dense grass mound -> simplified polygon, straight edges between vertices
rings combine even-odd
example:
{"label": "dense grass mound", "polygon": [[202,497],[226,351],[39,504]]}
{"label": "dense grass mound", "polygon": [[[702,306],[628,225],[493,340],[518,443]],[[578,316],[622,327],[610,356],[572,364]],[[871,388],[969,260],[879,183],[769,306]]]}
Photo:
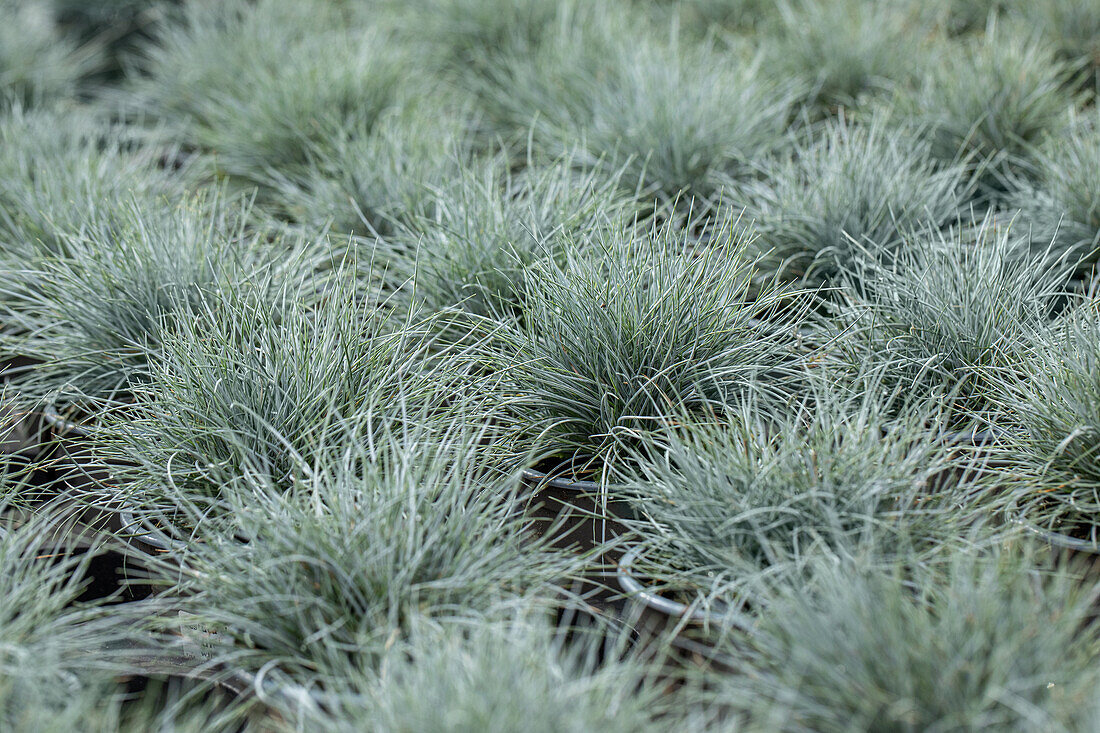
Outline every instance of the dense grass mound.
{"label": "dense grass mound", "polygon": [[0,728],[5,730],[386,731],[629,731],[1084,730],[1096,728],[1097,647],[1090,609],[1100,548],[1100,256],[1100,4],[1083,0],[0,0]]}

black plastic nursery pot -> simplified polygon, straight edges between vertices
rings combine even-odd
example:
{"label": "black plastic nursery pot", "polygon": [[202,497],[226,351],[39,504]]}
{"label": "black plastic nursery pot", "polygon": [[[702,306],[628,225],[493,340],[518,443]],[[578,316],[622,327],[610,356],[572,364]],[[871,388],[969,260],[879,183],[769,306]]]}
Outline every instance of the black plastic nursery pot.
{"label": "black plastic nursery pot", "polygon": [[[54,453],[52,462],[56,473],[60,475],[66,494],[76,497],[83,505],[82,511],[99,516],[99,526],[117,533],[132,529],[140,530],[140,541],[135,543],[138,549],[159,548],[155,543],[160,537],[148,527],[140,527],[131,520],[123,519],[126,508],[116,506],[112,503],[92,502],[80,498],[103,493],[104,487],[110,487],[114,479],[111,468],[120,464],[114,462],[106,463],[95,459],[91,454],[90,447],[93,436],[93,427],[61,413],[55,405],[49,404],[42,408],[42,417],[53,433]],[[147,547],[140,542],[152,538]]]}
{"label": "black plastic nursery pot", "polygon": [[608,496],[608,486],[596,482],[555,476],[551,473],[527,469],[522,472],[523,482],[532,488],[539,508],[536,513],[537,529],[542,531],[560,517],[568,519],[568,531],[555,537],[555,545],[563,548],[572,547],[587,551],[601,549],[605,543],[621,534],[625,529],[617,519],[630,510],[626,502],[611,500]]}
{"label": "black plastic nursery pot", "polygon": [[626,532],[619,518],[629,516],[630,508],[626,502],[610,499],[608,485],[591,481],[557,477],[553,473],[527,469],[522,474],[524,483],[533,490],[526,509],[534,521],[532,529],[539,535],[554,530],[552,541],[555,548],[590,554],[592,570],[589,575],[592,587],[586,589],[586,598],[590,596],[597,605],[605,607],[612,603],[613,594],[607,592],[611,581],[612,570],[622,551],[616,539]]}
{"label": "black plastic nursery pot", "polygon": [[[29,458],[35,458],[41,453],[46,438],[45,431],[36,413],[25,411],[12,402],[0,403],[0,418],[3,422],[6,433],[0,441],[0,453],[10,456],[23,456]],[[16,356],[0,360],[0,384],[6,384],[10,378],[34,368],[37,362],[26,357]]]}
{"label": "black plastic nursery pot", "polygon": [[[1082,538],[1049,529],[1045,529],[1027,521],[1022,515],[1017,514],[1015,521],[1029,535],[1049,548],[1054,566],[1068,569],[1087,588],[1091,588],[1100,576],[1100,534],[1095,540]],[[1093,622],[1100,619],[1100,598],[1093,602],[1091,618]]]}
{"label": "black plastic nursery pot", "polygon": [[[60,447],[60,458],[63,463],[66,480],[70,488],[78,491],[108,484],[111,478],[109,466],[91,461],[87,453],[85,444],[92,434],[86,425],[62,415],[53,405],[48,405],[43,408],[43,417],[52,429]],[[132,547],[152,556],[181,551],[186,544],[148,517],[139,517],[133,509],[124,507],[109,513],[113,518],[109,526],[129,542]]]}
{"label": "black plastic nursery pot", "polygon": [[609,623],[621,632],[623,622],[627,624],[632,643],[637,643],[643,638],[640,630],[635,628],[625,616],[623,599],[614,587],[614,569],[621,554],[621,545],[618,540],[626,531],[620,520],[630,508],[625,502],[610,500],[608,487],[594,481],[574,480],[553,474],[553,469],[547,472],[529,469],[522,473],[524,484],[532,490],[525,511],[532,520],[531,529],[537,536],[552,532],[553,547],[587,556],[585,571],[568,589],[568,602],[559,613],[558,622],[564,627],[573,628],[582,634],[587,627],[599,628]]}
{"label": "black plastic nursery pot", "polygon": [[[60,563],[70,558],[87,557],[87,562],[78,566],[82,573],[76,580],[84,585],[75,602],[101,601],[109,605],[144,599],[153,594],[153,587],[143,580],[144,566],[139,557],[116,544],[98,542],[96,528],[87,526],[70,514],[42,534],[35,559],[43,563]],[[7,515],[4,522],[10,526],[18,526],[25,519],[17,515]],[[57,506],[57,511],[64,512],[64,508]]]}
{"label": "black plastic nursery pot", "polygon": [[698,637],[747,633],[749,624],[741,613],[715,605],[712,610],[681,602],[646,584],[636,569],[637,562],[643,557],[643,546],[634,546],[623,554],[617,565],[616,576],[619,587],[628,602],[626,612],[634,621],[635,626],[652,638],[670,638],[670,645],[684,655],[694,665],[729,671],[736,669],[736,660]]}
{"label": "black plastic nursery pot", "polygon": [[545,530],[564,520],[565,531],[558,530],[554,544],[561,548],[594,553],[590,571],[585,576],[580,597],[591,609],[593,614],[611,618],[630,629],[632,642],[643,647],[667,641],[676,653],[678,663],[721,669],[732,669],[733,659],[691,637],[706,626],[721,628],[726,619],[707,615],[701,609],[693,609],[650,592],[633,578],[631,568],[638,556],[639,549],[625,550],[620,538],[626,537],[627,531],[621,519],[633,516],[633,510],[628,502],[608,498],[613,488],[597,482],[554,475],[554,469],[543,471],[529,469],[523,472],[523,479],[534,491],[532,498],[537,508],[536,520]]}
{"label": "black plastic nursery pot", "polygon": [[107,466],[95,463],[88,453],[87,447],[91,434],[89,427],[65,415],[54,404],[46,404],[41,411],[42,418],[52,433],[52,442],[56,449],[54,455],[56,465],[70,488],[75,491],[87,491],[103,484],[109,477]]}

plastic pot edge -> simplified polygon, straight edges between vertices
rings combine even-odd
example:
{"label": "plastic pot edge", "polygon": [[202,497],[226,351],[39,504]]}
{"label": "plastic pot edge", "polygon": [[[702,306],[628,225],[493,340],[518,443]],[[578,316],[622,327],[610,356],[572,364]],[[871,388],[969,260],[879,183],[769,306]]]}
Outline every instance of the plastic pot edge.
{"label": "plastic pot edge", "polygon": [[522,474],[522,479],[540,486],[549,486],[578,492],[590,493],[603,491],[606,485],[590,481],[572,481],[562,478],[551,478],[548,474],[531,469],[523,469]]}
{"label": "plastic pot edge", "polygon": [[638,545],[627,551],[617,565],[616,576],[621,589],[632,597],[642,601],[647,607],[666,615],[676,617],[686,617],[692,620],[717,625],[728,625],[736,627],[743,627],[741,623],[730,623],[727,616],[708,612],[667,598],[647,589],[632,573],[632,565],[641,556],[642,546]]}
{"label": "plastic pot edge", "polygon": [[1100,543],[1095,543],[1090,541],[1072,537],[1050,530],[1043,529],[1029,522],[1019,512],[1010,520],[1032,535],[1041,539],[1051,545],[1058,548],[1078,551],[1094,555],[1100,556]]}
{"label": "plastic pot edge", "polygon": [[138,519],[131,510],[125,509],[118,512],[122,527],[122,532],[126,534],[126,538],[130,540],[136,540],[149,546],[160,552],[176,552],[186,549],[187,545],[182,541],[172,539],[156,528],[151,525],[144,519]]}
{"label": "plastic pot edge", "polygon": [[47,423],[61,436],[70,435],[78,437],[86,437],[90,435],[90,431],[86,427],[62,417],[53,403],[48,403],[42,407],[41,414]]}

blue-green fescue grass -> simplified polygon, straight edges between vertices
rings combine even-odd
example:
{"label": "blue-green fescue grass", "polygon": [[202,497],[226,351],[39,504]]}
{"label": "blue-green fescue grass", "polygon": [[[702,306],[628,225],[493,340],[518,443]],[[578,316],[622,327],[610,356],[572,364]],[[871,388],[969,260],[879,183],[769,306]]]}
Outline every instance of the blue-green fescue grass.
{"label": "blue-green fescue grass", "polygon": [[1059,55],[1072,64],[1083,63],[1091,70],[1090,81],[1094,81],[1096,72],[1100,70],[1100,6],[1090,0],[1006,0],[1012,13],[1012,20],[1033,31],[1037,29],[1057,50]]}
{"label": "blue-green fescue grass", "polygon": [[0,120],[0,241],[6,268],[24,268],[43,256],[66,256],[65,236],[76,236],[82,229],[118,218],[117,210],[136,199],[144,200],[181,195],[188,177],[186,170],[169,173],[160,169],[159,159],[163,151],[142,146],[127,129],[86,111],[26,110],[18,105]]}
{"label": "blue-green fescue grass", "polygon": [[1097,441],[1100,418],[1100,314],[1094,292],[1089,298],[1070,311],[1040,340],[1030,359],[1022,362],[1015,373],[1006,374],[997,386],[997,405],[1002,421],[1014,430],[1005,447],[1005,459],[1012,465],[1011,478],[1019,504],[1028,522],[1096,541],[1100,502],[1100,458]]}
{"label": "blue-green fescue grass", "polygon": [[712,34],[734,33],[739,34],[748,34],[760,29],[779,16],[778,5],[770,0],[636,0],[636,4],[647,10],[657,21],[667,23],[671,19],[689,35],[702,38]]}
{"label": "blue-green fescue grass", "polygon": [[[237,68],[236,73],[247,78],[239,95],[232,89],[208,89],[195,114],[197,143],[214,153],[220,169],[248,185],[264,183],[269,170],[291,173],[306,169],[319,148],[326,153],[336,153],[328,147],[352,131],[371,131],[386,112],[398,105],[408,88],[415,85],[415,63],[380,33],[331,31],[313,34],[278,50],[278,66]],[[224,42],[241,42],[229,35]]]}
{"label": "blue-green fescue grass", "polygon": [[554,24],[564,14],[571,12],[575,3],[561,0],[383,0],[379,3],[365,4],[363,10],[375,23],[380,6],[392,14],[392,23],[408,46],[421,47],[425,59],[431,59],[441,72],[463,76],[470,73],[478,74],[499,53],[513,48],[534,49],[554,30]]}
{"label": "blue-green fescue grass", "polygon": [[961,226],[948,232],[928,230],[908,236],[893,258],[869,248],[866,257],[854,264],[837,317],[840,328],[845,332],[838,341],[838,352],[857,365],[873,361],[890,367],[890,384],[948,401],[956,413],[950,421],[956,427],[987,418],[994,386],[1028,354],[1036,336],[1046,330],[1075,267],[1074,261],[1045,252],[1030,253],[1028,233],[1015,231],[1011,223],[988,216],[974,226]]}
{"label": "blue-green fescue grass", "polygon": [[542,259],[563,263],[567,243],[594,237],[598,231],[625,225],[634,209],[632,198],[622,193],[618,177],[577,170],[572,156],[546,164],[531,163],[520,173],[511,173],[505,160],[496,159],[468,170],[438,191],[431,210],[413,220],[396,235],[390,258],[393,267],[409,283],[411,303],[432,313],[456,312],[509,323],[522,316],[526,272]]}
{"label": "blue-green fescue grass", "polygon": [[180,4],[179,0],[100,0],[94,3],[88,3],[81,0],[53,0],[52,5],[61,22],[73,28],[79,36],[89,38],[106,35],[109,41],[117,41],[116,35],[120,28],[127,30],[132,22],[137,21],[147,24],[157,19],[172,6]]}
{"label": "blue-green fescue grass", "polygon": [[1011,0],[907,0],[904,4],[925,23],[933,24],[953,36],[961,36],[982,32],[990,22],[998,22],[1002,17]]}
{"label": "blue-green fescue grass", "polygon": [[[551,531],[539,538],[528,531],[518,480],[485,457],[483,447],[494,439],[494,429],[458,419],[442,428],[392,421],[371,440],[349,445],[344,455],[327,455],[289,487],[257,479],[239,483],[224,498],[236,533],[215,532],[203,524],[182,559],[191,570],[181,582],[183,616],[167,623],[215,632],[210,655],[280,685],[290,682],[340,691],[354,671],[376,668],[386,649],[408,632],[412,618],[424,615],[442,620],[488,612],[534,593],[551,599],[558,579],[565,583],[579,568],[579,560],[550,549]],[[176,493],[184,503],[188,494],[181,490]]]}
{"label": "blue-green fescue grass", "polygon": [[984,35],[942,45],[935,55],[936,61],[917,89],[900,93],[893,99],[899,122],[917,125],[931,139],[934,158],[946,162],[966,161],[979,172],[979,196],[996,200],[1007,188],[1006,175],[1032,175],[1034,164],[1034,147],[1047,137],[1061,135],[1070,119],[1075,106],[1083,100],[1068,88],[1076,72],[1074,67],[1056,58],[1051,46],[1035,36],[1008,30],[1007,26],[991,24]]}
{"label": "blue-green fescue grass", "polygon": [[1068,134],[1047,139],[1036,156],[1036,175],[1034,181],[1023,180],[1017,183],[1018,190],[1009,203],[1019,209],[1021,223],[1032,227],[1034,239],[1041,244],[1053,243],[1057,251],[1070,252],[1082,258],[1082,268],[1094,267],[1100,242],[1100,187],[1095,185],[1100,172],[1100,115],[1094,111],[1079,118]]}
{"label": "blue-green fescue grass", "polygon": [[6,464],[0,477],[0,624],[0,728],[11,731],[49,731],[84,730],[89,721],[96,721],[99,711],[111,703],[111,695],[117,693],[110,677],[129,671],[125,645],[149,645],[150,637],[142,632],[125,606],[115,606],[109,615],[98,603],[77,601],[87,580],[88,565],[104,545],[101,541],[81,555],[72,555],[58,538],[66,525],[64,518],[39,516],[18,527],[9,521],[10,502],[20,487],[13,482]]}
{"label": "blue-green fescue grass", "polygon": [[782,588],[772,599],[755,632],[755,650],[742,658],[744,666],[734,675],[717,680],[720,691],[716,697],[726,709],[748,711],[743,727],[750,730],[833,733],[857,731],[1093,731],[1099,722],[1095,694],[1099,672],[1094,660],[1100,645],[1094,617],[1095,587],[1064,571],[1047,570],[1036,557],[1013,551],[988,554],[953,552],[934,566],[916,569],[900,564],[891,568],[868,568],[858,563],[817,563],[810,584]]}
{"label": "blue-green fescue grass", "polygon": [[[385,295],[363,292],[344,267],[321,289],[307,281],[307,289],[265,276],[202,297],[188,322],[179,323],[163,341],[146,389],[134,390],[132,403],[103,425],[100,450],[126,464],[115,471],[120,485],[107,491],[124,493],[134,506],[172,504],[172,491],[187,491],[216,503],[231,483],[246,475],[257,475],[272,486],[292,487],[318,460],[343,454],[407,412],[421,417],[432,411],[439,421],[458,406],[468,407],[474,390],[489,414],[507,402],[490,377],[478,377],[479,361],[467,355],[477,344],[436,348],[430,336],[435,329],[414,314],[394,315]],[[494,449],[505,450],[503,439]]]}
{"label": "blue-green fescue grass", "polygon": [[838,107],[856,108],[862,105],[864,97],[882,93],[899,84],[905,85],[919,77],[929,62],[928,40],[911,12],[897,3],[870,3],[863,0],[785,0],[779,4],[777,18],[766,29],[764,44],[769,67],[783,76],[804,79],[807,92],[804,102],[811,116],[828,115]]}
{"label": "blue-green fescue grass", "polygon": [[342,9],[333,3],[268,0],[255,4],[239,1],[224,3],[198,2],[189,6],[183,23],[169,24],[146,49],[145,57],[135,70],[126,103],[139,116],[164,122],[182,143],[212,152],[221,171],[246,186],[266,186],[272,173],[290,176],[306,172],[317,155],[336,153],[333,147],[351,130],[369,132],[388,111],[423,93],[432,94],[431,87],[416,70],[416,61],[383,30],[348,27]]}
{"label": "blue-green fescue grass", "polygon": [[286,51],[310,38],[338,28],[341,18],[334,5],[315,1],[264,0],[259,3],[237,0],[227,2],[200,0],[186,4],[182,17],[164,27],[130,62],[131,83],[129,91],[134,109],[174,125],[181,132],[191,129],[202,120],[206,105],[213,104],[212,97],[246,98],[253,79],[248,73],[265,74],[264,69],[280,68]]}
{"label": "blue-green fescue grass", "polygon": [[822,128],[810,139],[798,144],[789,155],[768,166],[765,179],[741,188],[749,203],[745,216],[754,220],[760,235],[757,241],[771,267],[784,275],[817,285],[835,284],[838,274],[862,255],[861,247],[872,241],[885,252],[894,252],[911,232],[926,226],[940,227],[957,220],[961,212],[960,204],[969,194],[968,174],[961,164],[936,165],[930,158],[930,143],[913,134],[893,128],[879,115],[862,124],[841,117]]}
{"label": "blue-green fescue grass", "polygon": [[161,24],[180,12],[184,0],[97,0],[91,3],[80,0],[49,0],[59,26],[81,42],[94,44],[102,48],[102,62],[92,80],[98,93],[119,80],[128,56],[143,42],[147,40]]}
{"label": "blue-green fescue grass", "polygon": [[579,28],[568,24],[536,51],[510,54],[491,68],[482,92],[490,117],[506,131],[529,131],[536,148],[556,156],[579,151],[578,164],[616,169],[626,164],[625,183],[632,188],[641,179],[640,195],[648,203],[677,201],[699,213],[715,203],[726,183],[755,174],[761,158],[780,141],[792,109],[794,86],[771,78],[761,58],[701,44],[665,40],[645,32],[622,34],[622,20],[607,12]]}
{"label": "blue-green fescue grass", "polygon": [[517,398],[520,418],[545,455],[576,459],[575,468],[599,470],[601,463],[614,461],[623,437],[659,427],[685,409],[707,412],[718,409],[730,394],[753,389],[780,391],[799,350],[793,327],[806,303],[773,281],[760,282],[754,260],[746,253],[753,231],[738,219],[727,217],[711,231],[704,245],[674,223],[644,222],[606,231],[595,240],[575,245],[565,266],[542,260],[527,274],[523,324],[501,335],[510,342],[502,368]]}
{"label": "blue-green fescue grass", "polygon": [[684,722],[686,709],[671,711],[671,699],[660,699],[660,685],[654,682],[647,665],[633,656],[599,663],[600,648],[585,638],[568,647],[544,615],[518,612],[501,619],[414,623],[408,640],[395,645],[384,657],[379,670],[353,675],[345,683],[347,691],[325,699],[327,710],[302,717],[309,727],[339,732],[361,730],[362,720],[370,719],[378,732],[468,733],[524,730],[533,733],[580,733],[597,729],[611,732],[664,731]]}
{"label": "blue-green fescue grass", "polygon": [[[209,192],[177,204],[158,200],[120,202],[105,220],[87,222],[79,231],[60,233],[65,256],[45,257],[7,275],[5,316],[16,333],[12,351],[45,362],[19,381],[26,398],[55,399],[62,403],[122,399],[138,383],[148,378],[149,362],[155,359],[166,333],[180,323],[191,325],[206,294],[231,286],[255,268],[277,268],[292,245],[250,227],[250,205]],[[308,262],[295,263],[304,269]]]}
{"label": "blue-green fescue grass", "polygon": [[0,26],[0,109],[4,109],[14,102],[32,106],[50,104],[73,99],[80,89],[81,84],[101,63],[100,50],[93,44],[82,44],[67,35],[58,27],[51,3],[44,0],[3,0],[0,4],[0,16],[5,20]]}
{"label": "blue-green fescue grass", "polygon": [[734,609],[757,593],[761,578],[798,578],[803,566],[814,558],[846,559],[875,547],[875,562],[891,563],[899,554],[919,563],[963,539],[978,514],[976,501],[966,496],[970,487],[947,480],[950,470],[964,470],[973,462],[956,456],[937,437],[944,417],[938,403],[911,398],[907,389],[889,384],[885,368],[872,366],[853,379],[816,367],[810,370],[803,396],[779,406],[751,398],[729,408],[721,421],[691,425],[687,420],[643,441],[625,470],[616,476],[616,485],[636,487],[626,491],[639,516],[629,524],[645,548],[635,571],[663,585],[718,608]]}
{"label": "blue-green fescue grass", "polygon": [[274,206],[293,221],[316,227],[329,224],[334,233],[372,237],[391,236],[417,218],[430,215],[437,196],[434,192],[452,185],[473,162],[473,150],[469,135],[474,122],[471,115],[421,104],[384,114],[369,128],[354,121],[309,151],[310,163],[300,170],[269,170],[263,177]]}

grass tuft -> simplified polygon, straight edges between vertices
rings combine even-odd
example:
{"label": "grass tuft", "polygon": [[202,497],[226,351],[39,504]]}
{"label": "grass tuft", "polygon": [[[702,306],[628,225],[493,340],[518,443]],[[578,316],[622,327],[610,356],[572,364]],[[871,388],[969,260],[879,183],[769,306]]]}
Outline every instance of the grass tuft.
{"label": "grass tuft", "polygon": [[914,573],[903,569],[867,570],[854,563],[818,564],[816,581],[808,588],[787,588],[772,601],[757,633],[759,650],[747,660],[743,671],[729,679],[720,698],[728,705],[749,707],[760,729],[783,731],[883,731],[948,730],[1063,731],[1091,729],[1098,722],[1095,702],[1096,668],[1092,662],[1098,639],[1090,608],[1096,592],[1078,588],[1076,577],[1033,569],[1034,558],[1005,553],[991,557],[957,552],[936,567]]}
{"label": "grass tuft", "polygon": [[446,618],[489,611],[535,590],[546,595],[553,580],[569,577],[577,562],[549,550],[548,539],[528,534],[515,482],[482,458],[481,444],[492,438],[492,430],[454,422],[441,431],[391,424],[371,442],[358,444],[343,456],[328,456],[287,490],[259,480],[251,490],[241,485],[227,496],[236,536],[203,531],[188,553],[187,564],[196,571],[185,582],[185,625],[218,632],[214,653],[234,666],[254,672],[264,670],[267,678],[342,690],[350,673],[376,669],[388,647],[405,637],[416,617]]}
{"label": "grass tuft", "polygon": [[1037,335],[1044,332],[1065,294],[1066,283],[1076,264],[1046,251],[1029,253],[1029,236],[1015,233],[1012,227],[988,216],[974,227],[960,227],[948,233],[928,231],[910,236],[895,258],[873,250],[853,268],[847,298],[838,319],[848,331],[839,344],[854,364],[877,363],[890,366],[891,384],[946,401],[956,412],[952,422],[959,426],[976,417],[988,416],[994,387],[1025,358]]}
{"label": "grass tuft", "polygon": [[547,262],[534,266],[528,276],[523,324],[511,334],[513,354],[504,369],[519,398],[521,419],[549,453],[564,457],[576,456],[582,464],[612,460],[622,440],[635,433],[655,429],[684,407],[700,411],[720,410],[724,400],[742,390],[778,390],[797,356],[798,342],[792,324],[797,318],[798,302],[786,316],[779,310],[790,294],[772,282],[758,286],[755,262],[745,253],[753,232],[738,220],[728,217],[712,231],[708,242],[700,244],[673,223],[643,223],[612,231],[572,253],[564,268]]}
{"label": "grass tuft", "polygon": [[775,270],[814,284],[836,284],[840,272],[850,268],[868,242],[886,252],[895,252],[913,232],[927,226],[938,228],[958,219],[961,201],[968,195],[968,177],[962,165],[938,166],[929,160],[930,144],[911,134],[893,129],[879,116],[862,125],[841,118],[824,126],[812,139],[798,145],[789,156],[768,167],[766,178],[743,189],[750,202],[747,212],[753,218],[760,234],[758,244]]}

